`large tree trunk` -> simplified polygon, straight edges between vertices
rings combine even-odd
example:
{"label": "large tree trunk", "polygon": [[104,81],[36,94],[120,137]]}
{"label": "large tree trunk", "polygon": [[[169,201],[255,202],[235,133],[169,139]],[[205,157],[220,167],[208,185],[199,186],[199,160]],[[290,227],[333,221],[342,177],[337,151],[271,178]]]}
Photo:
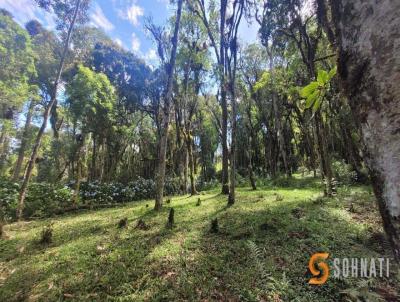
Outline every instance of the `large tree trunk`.
{"label": "large tree trunk", "polygon": [[166,156],[169,125],[170,115],[170,110],[172,98],[173,80],[175,65],[178,42],[179,31],[182,7],[183,0],[179,0],[178,3],[178,9],[177,9],[174,33],[172,40],[172,48],[170,60],[167,67],[167,73],[168,79],[167,83],[166,92],[164,95],[164,103],[160,140],[159,145],[158,162],[156,180],[156,192],[155,205],[154,209],[157,211],[161,209],[162,207],[164,188],[165,179],[166,161]]}
{"label": "large tree trunk", "polygon": [[[385,230],[393,249],[396,260],[400,262],[400,130],[400,74],[399,70],[400,62],[400,52],[398,46],[400,42],[400,0],[384,0],[380,1],[372,0],[330,0],[331,13],[326,15],[325,1],[318,1],[323,23],[328,33],[333,32],[335,37],[331,36],[331,41],[338,47],[338,72],[342,86],[349,99],[353,114],[361,126],[362,137],[366,147],[365,159],[370,171],[374,190],[382,217]],[[332,16],[333,30],[329,27],[328,15]]]}
{"label": "large tree trunk", "polygon": [[24,128],[22,136],[21,141],[20,147],[18,152],[18,156],[14,170],[12,179],[14,180],[12,181],[17,181],[19,177],[23,162],[25,153],[26,145],[27,145],[28,133],[31,123],[35,101],[31,100],[28,110],[27,114]]}
{"label": "large tree trunk", "polygon": [[69,44],[76,18],[78,13],[81,0],[77,0],[77,3],[75,8],[73,17],[68,30],[60,63],[57,73],[52,93],[51,99],[44,112],[42,124],[36,137],[35,143],[32,152],[27,168],[25,172],[22,185],[19,193],[18,204],[18,208],[17,212],[18,220],[22,220],[23,216],[24,201],[27,191],[28,186],[32,173],[36,160],[39,149],[43,135],[47,126],[49,115],[56,101],[57,95],[58,87],[63,69],[66,56],[68,50]]}

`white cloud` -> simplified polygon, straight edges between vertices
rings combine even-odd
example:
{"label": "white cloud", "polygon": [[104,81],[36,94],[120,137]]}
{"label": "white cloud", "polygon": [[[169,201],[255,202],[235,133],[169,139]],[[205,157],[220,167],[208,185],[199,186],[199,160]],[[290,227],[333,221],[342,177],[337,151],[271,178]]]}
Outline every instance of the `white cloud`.
{"label": "white cloud", "polygon": [[133,4],[125,10],[119,10],[119,16],[124,19],[128,20],[129,22],[135,26],[137,26],[139,23],[138,18],[144,15],[144,9],[141,7],[135,4]]}
{"label": "white cloud", "polygon": [[155,49],[152,48],[148,50],[144,57],[145,59],[150,61],[158,59],[157,58],[157,54]]}
{"label": "white cloud", "polygon": [[164,6],[168,6],[170,4],[170,0],[157,0],[157,2],[166,5]]}
{"label": "white cloud", "polygon": [[94,8],[94,11],[92,15],[91,16],[91,23],[96,26],[101,28],[105,31],[110,31],[114,29],[114,25],[110,22],[104,14],[102,9],[101,8],[97,3]]}
{"label": "white cloud", "polygon": [[5,9],[9,11],[14,17],[17,22],[22,26],[29,21],[33,19],[37,20],[43,24],[43,25],[49,29],[55,29],[55,24],[53,14],[47,12],[41,9],[31,0],[0,0],[0,7]]}
{"label": "white cloud", "polygon": [[123,46],[123,45],[122,41],[118,38],[115,38],[114,40],[117,45],[121,47]]}
{"label": "white cloud", "polygon": [[131,47],[134,52],[139,52],[140,50],[140,44],[141,44],[139,39],[134,32],[133,34],[132,32],[132,40]]}

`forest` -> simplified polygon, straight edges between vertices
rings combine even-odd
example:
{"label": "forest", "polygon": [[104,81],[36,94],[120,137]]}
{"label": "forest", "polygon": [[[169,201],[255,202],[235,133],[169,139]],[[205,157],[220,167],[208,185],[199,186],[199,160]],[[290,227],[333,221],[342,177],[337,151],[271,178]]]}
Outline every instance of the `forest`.
{"label": "forest", "polygon": [[[154,62],[124,46],[91,22],[91,12],[97,0],[32,0],[34,7],[55,17],[55,27],[50,29],[35,18],[23,23],[0,4],[0,301],[9,301],[400,301],[400,85],[400,2],[396,0],[168,0],[169,16],[162,22],[148,15],[143,17],[143,31],[154,47]],[[388,264],[384,276],[369,265],[369,275],[354,275],[354,268],[344,259],[384,259]],[[247,23],[256,31],[257,39],[249,44],[241,29]],[[342,277],[337,277],[337,258],[343,266]],[[309,257],[317,253],[320,261],[313,264]]]}

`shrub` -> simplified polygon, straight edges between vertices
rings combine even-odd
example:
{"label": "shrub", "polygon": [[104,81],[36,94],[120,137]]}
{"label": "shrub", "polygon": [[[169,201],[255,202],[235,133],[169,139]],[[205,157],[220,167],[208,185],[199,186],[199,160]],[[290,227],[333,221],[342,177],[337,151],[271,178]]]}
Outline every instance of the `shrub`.
{"label": "shrub", "polygon": [[15,216],[17,205],[17,201],[19,189],[19,184],[4,179],[0,179],[0,220],[5,221],[14,219],[16,215]]}
{"label": "shrub", "polygon": [[[35,217],[39,218],[48,217],[63,211],[66,208],[72,206],[71,198],[72,196],[72,191],[67,187],[59,184],[35,183],[31,183],[27,193],[24,205],[23,218],[31,218]],[[20,188],[19,183],[15,183],[6,180],[0,180],[0,214],[2,219],[7,220],[12,220],[16,218],[16,213],[19,188]]]}
{"label": "shrub", "polygon": [[333,161],[332,164],[332,168],[334,175],[334,176],[339,182],[349,184],[353,183],[357,181],[357,174],[352,168],[350,164],[346,164],[345,162],[341,161]]}
{"label": "shrub", "polygon": [[197,190],[202,191],[213,189],[220,185],[220,183],[217,179],[213,179],[209,181],[200,181],[196,183],[196,186]]}
{"label": "shrub", "polygon": [[[138,178],[138,179],[127,184],[115,182],[111,183],[102,183],[98,181],[88,182],[82,182],[80,186],[80,203],[87,205],[101,205],[113,203],[123,203],[145,199],[150,199],[155,197],[155,182],[151,179]],[[67,185],[43,183],[31,183],[27,192],[23,214],[24,218],[43,218],[52,216],[61,213],[75,205],[72,201],[74,182],[71,182]],[[7,180],[2,179],[0,182],[0,221],[14,220],[16,216],[17,202],[20,185]],[[179,178],[171,178],[166,180],[165,189],[165,195],[175,195],[179,193]]]}
{"label": "shrub", "polygon": [[24,209],[23,214],[25,218],[40,218],[49,217],[62,212],[66,209],[73,206],[72,197],[73,193],[71,189],[65,186],[60,184],[32,183],[29,187],[29,189],[26,196]]}

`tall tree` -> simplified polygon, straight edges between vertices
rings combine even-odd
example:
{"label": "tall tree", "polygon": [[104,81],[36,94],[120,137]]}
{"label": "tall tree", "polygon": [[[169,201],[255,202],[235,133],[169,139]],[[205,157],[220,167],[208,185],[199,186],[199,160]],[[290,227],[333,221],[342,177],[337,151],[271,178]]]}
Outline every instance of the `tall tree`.
{"label": "tall tree", "polygon": [[14,115],[15,111],[19,110],[26,100],[35,93],[36,88],[31,81],[36,74],[34,62],[34,54],[31,41],[29,34],[14,21],[10,14],[3,10],[0,13],[0,101],[0,119],[12,119]]}
{"label": "tall tree", "polygon": [[227,27],[227,37],[225,53],[227,60],[226,64],[228,73],[229,83],[229,89],[232,115],[231,118],[231,138],[230,161],[230,185],[228,201],[229,206],[235,204],[235,191],[236,181],[235,177],[236,173],[236,163],[237,117],[237,94],[236,79],[238,55],[238,30],[244,13],[245,5],[245,0],[235,0],[231,5],[231,15],[226,19]]}
{"label": "tall tree", "polygon": [[222,176],[221,180],[222,184],[222,194],[229,194],[229,161],[228,138],[228,113],[227,88],[226,50],[229,45],[227,40],[226,42],[226,29],[225,31],[227,15],[226,17],[228,6],[228,0],[220,0],[219,13],[219,23],[215,17],[217,13],[215,4],[213,1],[208,12],[204,0],[194,0],[190,2],[190,7],[201,19],[207,31],[211,45],[214,50],[215,57],[217,61],[217,74],[219,82],[219,90],[220,104],[222,112],[220,125],[221,127],[222,163]]}
{"label": "tall tree", "polygon": [[400,39],[399,29],[400,25],[400,2],[395,0],[377,1],[356,1],[344,0],[332,1],[318,0],[318,17],[320,22],[324,27],[331,42],[338,50],[338,72],[343,89],[348,97],[353,114],[361,126],[362,136],[366,147],[365,158],[369,168],[374,190],[382,217],[384,227],[394,252],[395,259],[400,262],[400,126],[400,88],[396,83],[400,80],[398,68],[400,64],[400,58],[398,46]]}
{"label": "tall tree", "polygon": [[[165,64],[166,82],[166,86],[163,95],[163,99],[164,103],[162,107],[161,118],[162,118],[158,148],[158,159],[156,179],[156,191],[155,206],[154,208],[156,211],[161,210],[163,201],[165,178],[167,144],[170,120],[171,106],[172,101],[174,73],[179,36],[180,21],[182,10],[183,0],[178,0],[173,34],[172,39],[172,46],[169,61]],[[158,46],[160,58],[163,58],[161,40],[156,38],[159,44]]]}
{"label": "tall tree", "polygon": [[63,70],[66,57],[68,50],[73,29],[76,22],[81,23],[85,22],[88,19],[86,14],[90,0],[78,0],[74,1],[70,0],[37,0],[38,5],[47,10],[52,10],[57,16],[57,27],[65,36],[64,45],[62,54],[51,94],[51,98],[44,111],[42,124],[37,135],[23,180],[20,191],[18,201],[18,220],[22,219],[25,197],[36,160],[41,141],[46,128],[50,113],[57,99],[58,88]]}
{"label": "tall tree", "polygon": [[112,132],[112,124],[114,117],[114,108],[116,100],[115,90],[106,75],[101,73],[97,73],[86,67],[80,65],[76,74],[66,88],[66,92],[68,99],[69,108],[73,119],[74,129],[79,128],[80,133],[76,135],[76,147],[73,155],[77,164],[75,179],[74,198],[74,203],[76,205],[79,191],[79,187],[83,173],[83,164],[82,160],[85,156],[84,147],[89,133],[94,137],[98,137],[100,132],[104,134]]}

